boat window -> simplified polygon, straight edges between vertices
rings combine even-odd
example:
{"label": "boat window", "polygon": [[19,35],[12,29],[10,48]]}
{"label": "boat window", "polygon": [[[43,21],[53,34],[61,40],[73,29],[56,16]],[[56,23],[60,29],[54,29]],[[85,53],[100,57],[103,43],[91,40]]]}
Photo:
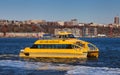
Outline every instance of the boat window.
{"label": "boat window", "polygon": [[92,44],[88,44],[89,49],[92,50],[96,50],[96,47]]}
{"label": "boat window", "polygon": [[34,44],[31,48],[39,48],[37,47],[39,46]]}
{"label": "boat window", "polygon": [[59,38],[75,38],[73,34],[69,34],[67,35],[59,35]]}
{"label": "boat window", "polygon": [[52,49],[53,47],[53,45],[47,45],[48,50],[49,49]]}
{"label": "boat window", "polygon": [[81,42],[76,42],[76,44],[82,47],[85,47],[85,44],[79,43]]}
{"label": "boat window", "polygon": [[72,49],[73,48],[72,45],[67,45],[68,50],[69,49]]}
{"label": "boat window", "polygon": [[60,35],[59,38],[62,38]]}
{"label": "boat window", "polygon": [[59,38],[67,38],[67,36],[65,35],[60,35]]}
{"label": "boat window", "polygon": [[64,45],[60,44],[56,44],[58,45],[53,45],[53,48],[58,49],[72,49],[72,45],[70,44],[62,44]]}
{"label": "boat window", "polygon": [[73,34],[68,34],[68,38],[75,38]]}
{"label": "boat window", "polygon": [[73,47],[73,45],[69,44],[41,44],[39,45],[34,45],[30,48],[35,48],[48,49],[72,49]]}
{"label": "boat window", "polygon": [[73,44],[73,48],[80,48],[78,46],[74,45]]}
{"label": "boat window", "polygon": [[41,45],[38,45],[38,48],[42,48]]}

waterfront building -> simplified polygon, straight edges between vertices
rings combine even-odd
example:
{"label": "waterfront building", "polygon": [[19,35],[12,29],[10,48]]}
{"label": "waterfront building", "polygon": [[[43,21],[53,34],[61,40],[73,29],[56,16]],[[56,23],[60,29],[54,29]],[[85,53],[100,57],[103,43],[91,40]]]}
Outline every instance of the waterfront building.
{"label": "waterfront building", "polygon": [[61,31],[68,32],[72,33],[75,37],[82,37],[82,33],[81,35],[82,31],[78,28],[61,28],[63,29],[58,28],[56,30],[55,28],[54,34],[57,35],[59,31],[60,32]]}
{"label": "waterfront building", "polygon": [[96,37],[97,35],[97,28],[95,26],[94,31],[94,32],[93,36]]}
{"label": "waterfront building", "polygon": [[[26,33],[18,32],[17,33],[13,32],[7,32],[5,37],[34,37],[38,38],[44,36],[42,35],[46,33],[42,32],[41,32],[33,33],[35,32],[31,33],[27,32]],[[0,32],[0,37],[3,37],[4,35],[5,34]]]}
{"label": "waterfront building", "polygon": [[31,23],[36,24],[38,24],[46,22],[45,20],[27,20],[26,23],[31,24]]}
{"label": "waterfront building", "polygon": [[62,26],[64,26],[64,22],[62,21],[58,21],[57,23]]}
{"label": "waterfront building", "polygon": [[87,37],[89,35],[89,31],[87,27],[85,29],[85,36]]}

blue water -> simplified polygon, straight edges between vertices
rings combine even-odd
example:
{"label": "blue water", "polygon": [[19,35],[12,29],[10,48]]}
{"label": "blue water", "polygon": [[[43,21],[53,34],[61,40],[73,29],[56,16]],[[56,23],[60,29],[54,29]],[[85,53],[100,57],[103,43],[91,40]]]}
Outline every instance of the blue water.
{"label": "blue water", "polygon": [[32,44],[38,39],[34,38],[0,38],[0,75],[120,75],[120,38],[79,38],[81,39],[90,42],[94,44],[99,48],[100,52],[100,54],[98,60],[90,60],[82,61],[75,63],[70,64],[60,63],[52,63],[42,62],[26,60],[22,60],[18,55],[19,55],[20,49],[24,48],[28,46],[32,46]]}

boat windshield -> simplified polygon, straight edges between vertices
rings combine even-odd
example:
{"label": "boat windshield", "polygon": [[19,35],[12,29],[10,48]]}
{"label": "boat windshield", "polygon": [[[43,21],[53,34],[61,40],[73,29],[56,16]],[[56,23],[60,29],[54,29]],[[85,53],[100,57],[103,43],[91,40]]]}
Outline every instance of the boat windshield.
{"label": "boat windshield", "polygon": [[59,35],[59,38],[75,38],[73,34],[69,34],[67,35]]}
{"label": "boat windshield", "polygon": [[38,48],[45,49],[73,49],[74,47],[73,46],[75,45],[69,44],[35,44],[30,48],[36,48],[40,49]]}
{"label": "boat windshield", "polygon": [[71,38],[75,38],[73,34],[68,34],[68,37]]}
{"label": "boat windshield", "polygon": [[90,43],[88,44],[89,50],[96,50],[97,49],[96,46]]}

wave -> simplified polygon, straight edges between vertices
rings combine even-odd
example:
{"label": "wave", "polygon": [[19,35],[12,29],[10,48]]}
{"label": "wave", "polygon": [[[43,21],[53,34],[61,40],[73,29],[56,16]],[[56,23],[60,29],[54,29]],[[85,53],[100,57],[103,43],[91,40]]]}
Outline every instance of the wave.
{"label": "wave", "polygon": [[0,57],[20,57],[18,55],[10,54],[4,54],[0,55]]}
{"label": "wave", "polygon": [[0,66],[4,66],[18,68],[22,69],[35,70],[70,70],[72,67],[66,64],[57,64],[49,63],[35,62],[21,61],[17,60],[19,61],[15,60],[1,60],[0,62]]}
{"label": "wave", "polygon": [[49,70],[55,70],[62,71],[66,71],[66,75],[120,75],[120,68],[115,68],[101,67],[93,67],[87,66],[75,65],[77,66],[66,64],[61,64],[49,63],[35,62],[24,61],[16,60],[1,60],[0,62],[0,66],[5,67],[3,66],[8,67],[17,68],[25,70],[39,70],[37,71],[42,70],[46,70],[44,71]]}
{"label": "wave", "polygon": [[120,75],[120,68],[115,68],[101,67],[96,67],[82,66],[77,66],[73,68],[75,68],[75,69],[67,71],[66,75]]}
{"label": "wave", "polygon": [[18,60],[19,59],[19,55],[9,54],[3,54],[1,55],[0,56],[0,60]]}

